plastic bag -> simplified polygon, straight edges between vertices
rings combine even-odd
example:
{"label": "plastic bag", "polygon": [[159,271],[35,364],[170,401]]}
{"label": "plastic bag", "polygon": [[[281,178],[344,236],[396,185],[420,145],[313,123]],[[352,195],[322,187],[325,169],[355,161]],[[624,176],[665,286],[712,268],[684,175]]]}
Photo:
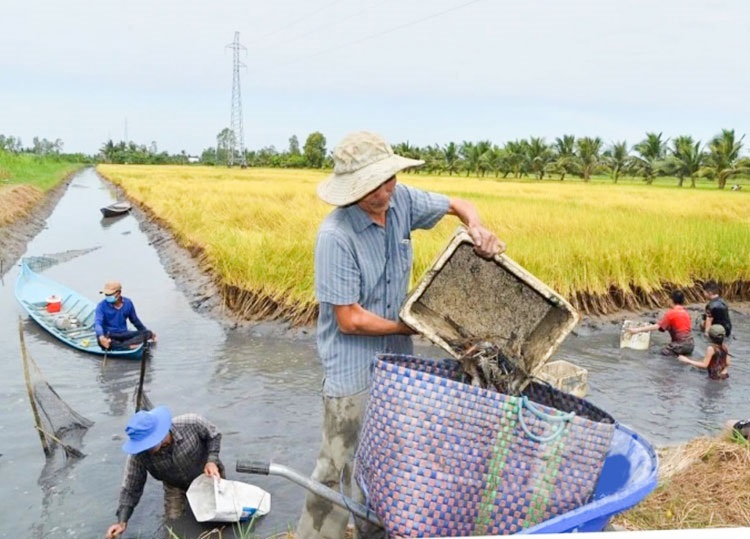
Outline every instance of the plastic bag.
{"label": "plastic bag", "polygon": [[270,510],[270,494],[264,490],[256,486],[242,482],[215,478],[202,474],[191,483],[187,491],[187,498],[195,517],[198,522],[239,522],[247,520],[254,516],[261,516],[267,514]]}

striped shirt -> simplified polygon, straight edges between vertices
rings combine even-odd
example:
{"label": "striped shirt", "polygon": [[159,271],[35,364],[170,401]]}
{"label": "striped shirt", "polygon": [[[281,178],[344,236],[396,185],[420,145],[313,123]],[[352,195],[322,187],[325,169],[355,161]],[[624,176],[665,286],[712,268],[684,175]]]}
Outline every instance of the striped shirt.
{"label": "striped shirt", "polygon": [[213,424],[196,414],[189,413],[173,418],[171,429],[172,443],[153,454],[146,451],[128,456],[125,467],[117,514],[119,522],[127,522],[142,495],[148,472],[156,479],[179,489],[186,490],[194,479],[203,473],[207,462],[219,462],[221,435]]}
{"label": "striped shirt", "polygon": [[409,354],[413,351],[411,337],[404,335],[372,336],[341,334],[333,309],[336,305],[358,304],[365,309],[389,320],[398,320],[398,313],[408,290],[413,260],[411,230],[432,228],[449,210],[449,197],[397,184],[390,202],[385,227],[378,225],[356,204],[335,209],[324,220],[319,230],[315,250],[315,282],[316,298],[320,304],[317,331],[317,346],[324,370],[324,394],[333,397],[351,396],[369,388],[372,362],[376,354],[384,352]]}

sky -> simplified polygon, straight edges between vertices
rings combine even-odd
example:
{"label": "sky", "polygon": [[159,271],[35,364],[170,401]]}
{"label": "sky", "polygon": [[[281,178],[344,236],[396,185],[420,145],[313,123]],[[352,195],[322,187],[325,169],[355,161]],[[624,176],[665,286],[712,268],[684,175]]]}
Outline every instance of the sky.
{"label": "sky", "polygon": [[216,144],[216,135],[231,124],[233,56],[230,46],[237,31],[242,45],[240,79],[244,141],[248,150],[271,146],[284,151],[292,134],[302,143],[314,130],[325,134],[329,150],[348,132],[364,129],[379,132],[393,143],[406,141],[417,146],[486,139],[498,144],[535,135],[549,141],[564,134],[601,137],[607,143],[624,140],[635,145],[649,130],[670,137],[689,134],[705,142],[726,127],[741,135],[750,131],[750,3],[745,0],[301,0],[130,0],[126,2],[91,0],[5,2],[0,17],[0,134],[18,137],[29,147],[34,137],[63,140],[63,151],[95,154],[107,140],[126,140],[149,146],[155,142],[159,151],[196,155]]}

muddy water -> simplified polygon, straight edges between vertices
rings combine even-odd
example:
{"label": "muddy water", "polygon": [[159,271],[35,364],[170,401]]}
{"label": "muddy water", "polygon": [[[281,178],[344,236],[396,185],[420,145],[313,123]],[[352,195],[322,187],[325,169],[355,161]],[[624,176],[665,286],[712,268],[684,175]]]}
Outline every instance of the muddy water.
{"label": "muddy water", "polygon": [[[44,269],[44,273],[95,299],[103,282],[115,278],[123,281],[124,294],[134,299],[141,318],[160,338],[146,369],[145,388],[152,401],[168,405],[175,414],[193,411],[212,419],[223,433],[222,454],[230,478],[253,482],[272,493],[272,510],[256,527],[259,537],[288,529],[296,520],[305,492],[284,479],[237,475],[233,467],[238,458],[269,459],[310,473],[319,442],[321,373],[310,336],[291,337],[274,325],[228,330],[217,321],[194,311],[174,280],[168,276],[156,250],[133,215],[102,222],[98,208],[115,201],[114,191],[91,170],[76,176],[40,234],[28,245],[27,256],[56,255],[59,262]],[[139,364],[125,360],[103,362],[58,344],[28,319],[24,323],[28,349],[46,378],[69,405],[95,422],[82,441],[87,458],[65,465],[56,460],[46,465],[32,418],[24,384],[17,327],[20,311],[12,292],[18,269],[12,268],[0,283],[0,357],[4,359],[0,388],[0,479],[0,537],[100,537],[114,518],[124,456],[120,449],[125,423],[134,410],[132,394],[138,382]],[[582,325],[562,346],[556,357],[573,361],[589,369],[589,397],[655,443],[668,443],[715,431],[725,417],[747,415],[748,370],[750,319],[735,313],[737,339],[732,344],[735,355],[731,381],[721,384],[707,380],[704,374],[659,356],[655,344],[652,353],[618,349],[619,324]],[[150,478],[125,535],[132,537],[165,537],[160,486]],[[181,537],[196,537],[212,527],[199,525],[186,518],[170,524]],[[434,357],[443,355],[433,348],[421,347],[419,353]],[[225,529],[223,537],[233,537],[232,529]]]}

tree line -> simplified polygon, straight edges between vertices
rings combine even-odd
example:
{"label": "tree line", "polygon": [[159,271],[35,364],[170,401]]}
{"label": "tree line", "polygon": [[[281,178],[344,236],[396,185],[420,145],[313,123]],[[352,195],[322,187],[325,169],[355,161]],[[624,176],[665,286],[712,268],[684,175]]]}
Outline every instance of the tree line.
{"label": "tree line", "polygon": [[573,135],[564,135],[549,143],[539,137],[510,141],[501,147],[489,141],[451,143],[418,148],[403,142],[394,146],[395,153],[425,161],[424,171],[435,174],[459,174],[508,178],[534,177],[542,181],[545,177],[563,180],[569,175],[575,176],[587,182],[595,175],[608,174],[616,184],[621,176],[641,177],[648,185],[658,176],[676,177],[680,187],[688,180],[693,188],[698,177],[714,180],[722,190],[731,178],[750,173],[750,158],[742,156],[744,136],[737,137],[734,130],[724,129],[706,144],[688,135],[679,136],[670,140],[661,133],[646,132],[645,138],[631,147],[626,141],[619,141],[606,146],[600,137],[585,137],[577,138]]}
{"label": "tree line", "polygon": [[[563,135],[548,143],[542,136],[510,141],[501,146],[488,140],[455,142],[418,147],[404,141],[393,145],[395,152],[406,157],[424,160],[426,165],[419,170],[431,174],[465,174],[479,177],[555,179],[563,181],[567,177],[577,177],[587,183],[594,175],[609,175],[615,184],[621,176],[640,177],[649,185],[659,176],[675,177],[680,187],[687,182],[694,188],[699,177],[716,182],[718,188],[723,189],[732,178],[750,174],[750,157],[743,156],[744,135],[738,136],[733,129],[724,129],[705,144],[689,135],[667,138],[661,133],[647,132],[644,139],[631,146],[624,140],[606,145],[600,137],[576,137],[571,134]],[[232,130],[225,128],[216,137],[216,144],[203,150],[200,156],[191,156],[184,151],[174,154],[158,150],[156,142],[146,145],[131,142],[107,140],[96,155],[62,154],[62,140],[51,141],[34,137],[32,146],[25,148],[19,138],[0,135],[0,150],[17,153],[23,152],[83,162],[97,162],[123,164],[200,164],[212,166],[228,166],[241,162]],[[268,146],[255,150],[245,150],[244,161],[247,166],[291,168],[332,168],[333,164],[325,136],[316,130],[309,134],[302,147],[296,134],[290,137],[287,149],[281,150]]]}

